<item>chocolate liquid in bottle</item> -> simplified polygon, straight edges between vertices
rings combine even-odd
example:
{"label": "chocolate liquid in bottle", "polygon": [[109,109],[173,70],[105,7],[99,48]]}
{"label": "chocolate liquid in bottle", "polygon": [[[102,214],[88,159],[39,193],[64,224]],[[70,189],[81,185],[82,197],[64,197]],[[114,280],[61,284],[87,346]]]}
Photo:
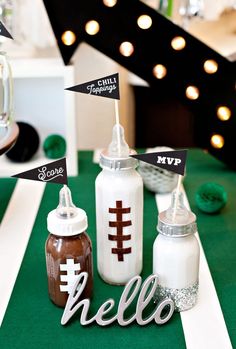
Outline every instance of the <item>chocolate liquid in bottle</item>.
{"label": "chocolate liquid in bottle", "polygon": [[83,271],[88,272],[88,281],[81,298],[90,298],[92,294],[93,282],[92,251],[92,247],[90,239],[86,233],[87,225],[87,216],[84,210],[74,206],[71,197],[71,193],[68,187],[64,186],[60,192],[60,202],[57,208],[49,213],[47,220],[47,224],[50,234],[46,242],[45,250],[46,254],[46,259],[49,296],[53,303],[63,308],[67,301],[69,294],[78,274]]}

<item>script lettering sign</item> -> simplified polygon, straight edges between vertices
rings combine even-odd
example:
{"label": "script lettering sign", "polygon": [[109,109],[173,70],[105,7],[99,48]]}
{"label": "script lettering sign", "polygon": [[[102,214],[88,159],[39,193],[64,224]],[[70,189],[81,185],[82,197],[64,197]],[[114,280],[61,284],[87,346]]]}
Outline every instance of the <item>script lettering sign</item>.
{"label": "script lettering sign", "polygon": [[11,176],[13,177],[27,179],[36,181],[47,182],[63,184],[67,185],[68,180],[67,175],[66,160],[67,159],[63,158],[36,168]]}
{"label": "script lettering sign", "polygon": [[[106,326],[116,321],[117,321],[120,326],[126,326],[135,321],[141,326],[147,325],[149,323],[154,320],[159,325],[166,323],[172,317],[174,310],[174,304],[172,300],[168,298],[158,303],[154,308],[151,314],[147,317],[143,319],[143,313],[146,307],[152,302],[158,283],[158,277],[155,275],[151,275],[146,279],[141,287],[142,280],[140,276],[133,277],[126,285],[120,298],[117,313],[113,316],[109,318],[104,318],[112,309],[116,302],[111,298],[105,301],[100,307],[97,312],[92,318],[88,319],[88,314],[90,306],[90,300],[88,299],[79,300],[80,297],[86,285],[88,277],[88,273],[82,271],[78,276],[69,295],[61,321],[62,326],[66,324],[81,307],[82,310],[80,320],[81,325],[85,326],[95,322],[100,326]],[[140,291],[136,305],[136,312],[129,318],[127,319],[123,316],[126,310],[134,300],[137,295],[140,289]],[[161,316],[165,307],[165,315]]]}

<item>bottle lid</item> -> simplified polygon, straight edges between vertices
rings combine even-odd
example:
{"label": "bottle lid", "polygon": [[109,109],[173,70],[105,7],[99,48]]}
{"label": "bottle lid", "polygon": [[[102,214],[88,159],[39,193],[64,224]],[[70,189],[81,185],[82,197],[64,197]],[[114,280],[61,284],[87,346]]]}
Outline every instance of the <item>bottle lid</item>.
{"label": "bottle lid", "polygon": [[112,135],[112,141],[109,146],[108,149],[101,153],[100,160],[100,167],[111,170],[125,170],[137,167],[138,163],[136,159],[129,157],[131,155],[135,155],[136,153],[134,150],[130,149],[124,138],[124,129],[120,124],[116,124],[113,128]]}
{"label": "bottle lid", "polygon": [[[107,151],[103,151],[100,156],[100,166],[105,169],[117,171],[118,170],[126,170],[130,169],[135,168],[138,166],[138,161],[134,158],[130,157],[122,158],[114,158],[109,156]],[[129,155],[135,155],[136,153],[136,151],[131,149],[130,150]]]}
{"label": "bottle lid", "polygon": [[85,232],[88,226],[87,220],[87,216],[85,211],[75,206],[72,201],[70,189],[65,185],[60,191],[59,196],[60,200],[57,208],[49,213],[47,219],[47,227],[49,232],[55,235],[62,236],[73,236]]}
{"label": "bottle lid", "polygon": [[164,235],[172,237],[183,237],[188,235],[193,234],[197,231],[196,218],[195,214],[187,209],[184,204],[183,195],[181,191],[177,198],[176,191],[172,192],[172,198],[170,207],[166,210],[160,213],[158,217],[158,223],[157,228],[158,232]]}

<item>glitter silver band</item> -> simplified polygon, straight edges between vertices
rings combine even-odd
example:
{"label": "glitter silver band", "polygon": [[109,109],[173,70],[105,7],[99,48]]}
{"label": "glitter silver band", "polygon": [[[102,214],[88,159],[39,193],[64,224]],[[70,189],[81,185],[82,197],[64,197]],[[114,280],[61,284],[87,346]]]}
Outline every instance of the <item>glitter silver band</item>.
{"label": "glitter silver band", "polygon": [[174,301],[175,305],[175,311],[179,312],[187,310],[191,308],[195,305],[197,301],[197,297],[198,293],[199,284],[198,282],[194,284],[193,285],[186,288],[178,289],[163,287],[160,285],[158,285],[154,298],[154,301],[160,301],[168,297],[172,299]]}

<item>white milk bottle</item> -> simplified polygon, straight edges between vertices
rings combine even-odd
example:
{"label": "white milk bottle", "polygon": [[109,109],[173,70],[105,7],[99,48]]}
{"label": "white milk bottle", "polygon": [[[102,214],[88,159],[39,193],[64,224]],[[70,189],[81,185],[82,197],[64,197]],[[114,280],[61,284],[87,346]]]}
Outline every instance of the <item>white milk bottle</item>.
{"label": "white milk bottle", "polygon": [[100,164],[102,170],[96,179],[96,212],[97,234],[97,261],[98,271],[102,279],[109,284],[122,285],[126,283],[134,276],[140,274],[142,267],[143,238],[142,234],[143,228],[143,184],[142,179],[136,170],[137,160],[130,157],[135,152],[130,150],[124,138],[124,130],[121,125],[116,124],[113,129],[112,141],[107,150],[101,153]]}
{"label": "white milk bottle", "polygon": [[183,311],[192,308],[195,304],[197,300],[198,288],[199,260],[199,244],[194,234],[197,230],[196,221],[196,216],[184,206],[183,195],[180,191],[179,197],[176,197],[176,192],[173,192],[171,206],[167,210],[160,213],[158,217],[158,224],[157,229],[159,233],[154,243],[153,250],[153,273],[158,275],[159,279],[159,284],[156,293],[155,299],[158,300],[168,297],[172,298],[175,304],[175,311]]}

